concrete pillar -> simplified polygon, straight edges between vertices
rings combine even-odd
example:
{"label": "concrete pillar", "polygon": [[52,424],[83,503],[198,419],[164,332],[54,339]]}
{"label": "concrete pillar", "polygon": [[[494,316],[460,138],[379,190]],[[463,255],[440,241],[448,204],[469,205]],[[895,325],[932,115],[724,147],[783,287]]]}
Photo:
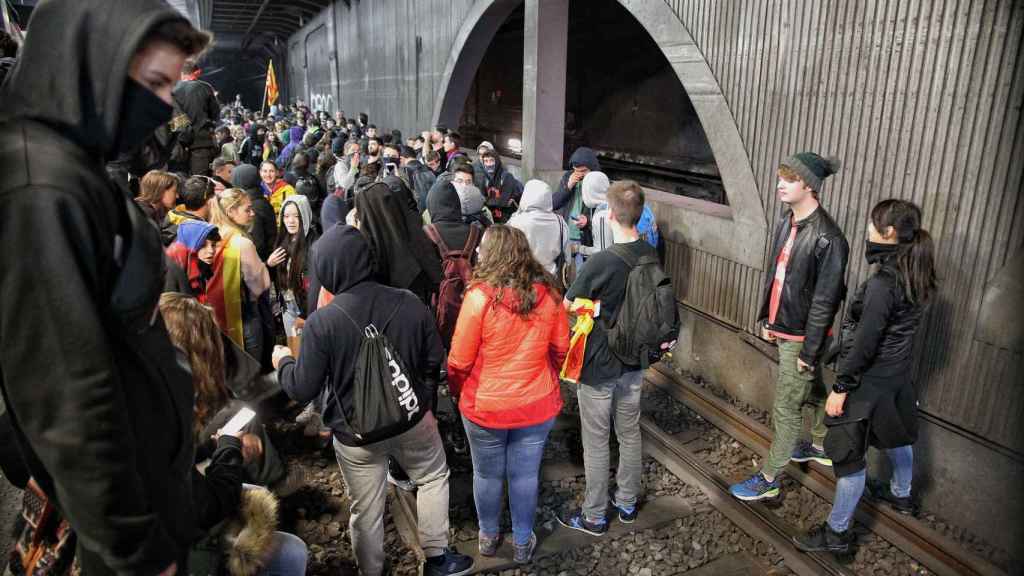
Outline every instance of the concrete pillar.
{"label": "concrete pillar", "polygon": [[553,173],[561,172],[563,159],[566,88],[568,16],[569,0],[525,0],[523,110],[523,144],[522,165],[524,178],[538,178],[549,180]]}

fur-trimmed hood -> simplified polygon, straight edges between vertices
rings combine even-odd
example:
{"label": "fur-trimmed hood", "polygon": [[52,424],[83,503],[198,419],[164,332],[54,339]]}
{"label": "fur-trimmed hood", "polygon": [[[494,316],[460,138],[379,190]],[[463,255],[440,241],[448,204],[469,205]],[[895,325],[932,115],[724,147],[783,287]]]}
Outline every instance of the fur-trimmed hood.
{"label": "fur-trimmed hood", "polygon": [[246,489],[242,491],[241,505],[238,514],[227,523],[222,534],[222,543],[227,561],[228,572],[233,576],[254,576],[261,572],[267,560],[277,527],[278,500],[269,490],[262,488]]}

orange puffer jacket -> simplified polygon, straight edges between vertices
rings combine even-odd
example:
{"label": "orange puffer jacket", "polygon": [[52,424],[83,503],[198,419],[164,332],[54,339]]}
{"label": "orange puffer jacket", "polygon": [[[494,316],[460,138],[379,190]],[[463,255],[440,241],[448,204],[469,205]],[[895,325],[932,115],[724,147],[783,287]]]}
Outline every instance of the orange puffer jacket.
{"label": "orange puffer jacket", "polygon": [[568,321],[559,294],[540,284],[533,285],[539,299],[533,311],[524,318],[513,311],[518,302],[514,290],[504,289],[501,302],[493,302],[497,289],[488,285],[479,284],[469,288],[466,292],[454,333],[448,360],[449,384],[453,394],[459,396],[459,407],[463,415],[482,427],[505,429],[520,428],[539,424],[557,415],[562,407],[558,373],[568,349],[569,339]]}

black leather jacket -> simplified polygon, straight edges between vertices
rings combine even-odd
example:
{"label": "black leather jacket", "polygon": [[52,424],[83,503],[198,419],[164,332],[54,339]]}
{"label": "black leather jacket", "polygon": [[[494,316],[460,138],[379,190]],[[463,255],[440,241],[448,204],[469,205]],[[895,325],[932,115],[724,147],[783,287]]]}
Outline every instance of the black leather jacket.
{"label": "black leather jacket", "polygon": [[837,380],[841,388],[852,389],[858,386],[862,376],[886,377],[906,372],[911,364],[915,333],[921,319],[923,308],[911,302],[900,282],[898,273],[888,261],[883,261],[882,265],[875,273],[859,286],[849,305],[841,330],[840,353],[837,369]]}
{"label": "black leather jacket", "polygon": [[[769,329],[805,338],[800,359],[811,365],[817,364],[827,352],[827,335],[838,309],[846,294],[845,275],[849,250],[848,243],[842,231],[822,206],[810,215],[797,223],[797,232],[788,262],[779,308],[774,323],[767,325]],[[769,266],[766,272],[758,321],[767,321],[772,284],[776,273],[776,262],[790,234],[792,213],[788,210],[777,224]]]}

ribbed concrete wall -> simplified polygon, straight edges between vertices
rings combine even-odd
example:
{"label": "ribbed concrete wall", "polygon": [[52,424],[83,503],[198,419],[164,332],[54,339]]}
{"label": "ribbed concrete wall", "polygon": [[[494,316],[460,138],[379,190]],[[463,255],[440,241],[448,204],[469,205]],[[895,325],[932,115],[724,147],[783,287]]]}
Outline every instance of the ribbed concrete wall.
{"label": "ribbed concrete wall", "polygon": [[[869,274],[862,255],[868,209],[881,198],[896,197],[918,202],[925,212],[925,224],[936,239],[942,290],[924,325],[919,375],[922,408],[931,414],[1016,451],[1024,453],[1024,387],[1019,386],[1022,366],[1020,344],[976,340],[986,286],[1022,246],[1021,172],[1022,144],[1021,102],[1024,87],[1021,45],[1024,3],[1006,0],[965,2],[952,0],[769,2],[675,0],[669,2],[710,65],[734,115],[751,162],[766,213],[774,221],[778,213],[774,171],[779,161],[791,152],[807,149],[838,156],[845,166],[824,190],[823,203],[846,231],[853,250],[848,277],[851,289]],[[690,263],[686,301],[748,330],[756,300],[749,286],[753,270],[677,245]],[[715,289],[729,284],[738,287],[725,291]],[[1005,313],[1021,316],[1019,308]]]}

